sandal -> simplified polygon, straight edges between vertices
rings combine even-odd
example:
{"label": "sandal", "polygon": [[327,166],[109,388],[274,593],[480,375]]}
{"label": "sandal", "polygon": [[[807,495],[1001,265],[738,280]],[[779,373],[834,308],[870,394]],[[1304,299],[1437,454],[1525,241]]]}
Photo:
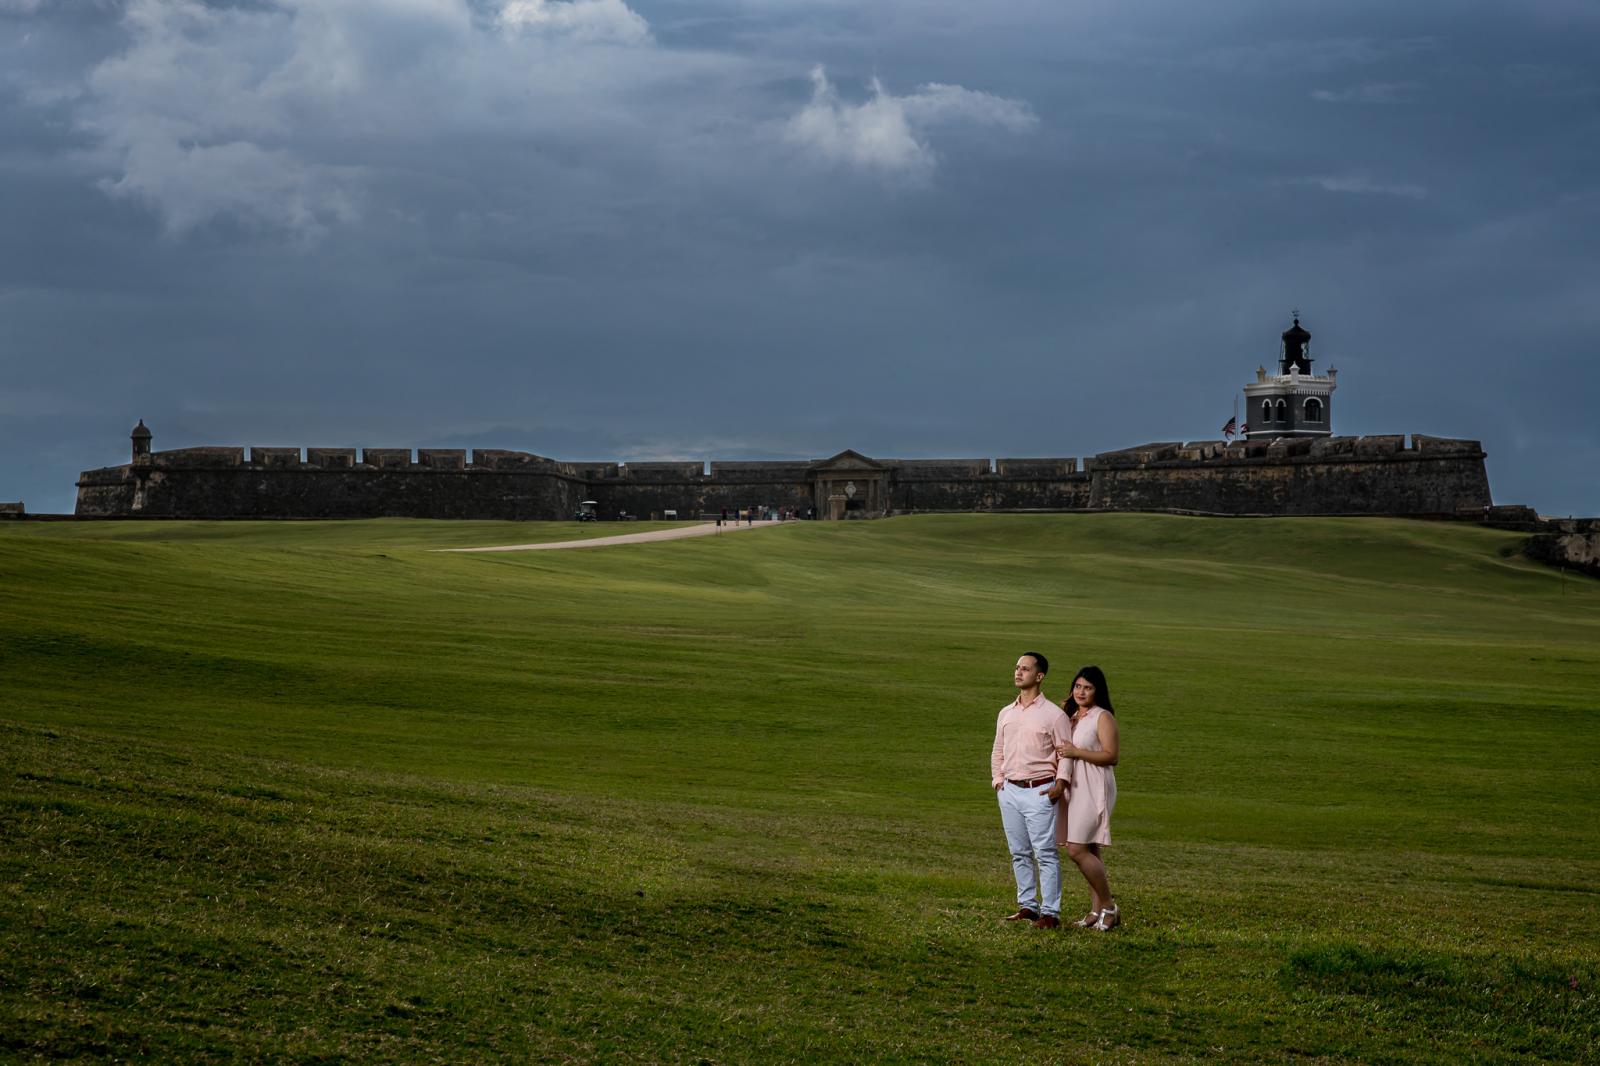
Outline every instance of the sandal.
{"label": "sandal", "polygon": [[1093,928],[1099,931],[1108,931],[1121,925],[1120,910],[1115,901],[1111,906],[1101,911],[1098,922],[1094,924]]}
{"label": "sandal", "polygon": [[1100,919],[1102,912],[1096,910],[1090,912],[1084,917],[1072,923],[1075,927],[1084,928],[1091,928],[1096,926]]}

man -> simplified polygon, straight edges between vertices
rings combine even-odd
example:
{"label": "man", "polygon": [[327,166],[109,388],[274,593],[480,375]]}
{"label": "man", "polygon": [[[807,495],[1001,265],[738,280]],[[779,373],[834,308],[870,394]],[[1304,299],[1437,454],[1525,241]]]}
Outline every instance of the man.
{"label": "man", "polygon": [[1035,928],[1052,929],[1060,926],[1061,884],[1055,830],[1057,804],[1068,787],[1065,768],[1060,768],[1055,745],[1071,742],[1070,718],[1040,691],[1049,665],[1044,655],[1029,651],[1018,658],[1013,675],[1018,697],[999,712],[991,758],[992,784],[996,791],[1016,882],[1018,910],[1005,921],[1030,921]]}

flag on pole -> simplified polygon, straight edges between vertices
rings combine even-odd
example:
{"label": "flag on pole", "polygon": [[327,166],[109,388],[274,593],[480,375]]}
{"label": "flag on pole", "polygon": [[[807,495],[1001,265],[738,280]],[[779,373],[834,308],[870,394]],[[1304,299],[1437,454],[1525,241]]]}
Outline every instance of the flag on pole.
{"label": "flag on pole", "polygon": [[1239,431],[1236,417],[1231,417],[1224,426],[1221,431],[1225,438],[1230,441]]}

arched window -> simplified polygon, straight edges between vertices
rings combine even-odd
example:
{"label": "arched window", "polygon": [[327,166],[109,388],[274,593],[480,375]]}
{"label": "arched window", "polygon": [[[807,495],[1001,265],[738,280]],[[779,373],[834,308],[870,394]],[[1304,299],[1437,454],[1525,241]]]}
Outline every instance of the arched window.
{"label": "arched window", "polygon": [[1277,402],[1276,418],[1279,423],[1288,423],[1288,408],[1287,401],[1280,398]]}
{"label": "arched window", "polygon": [[1271,400],[1264,400],[1262,404],[1262,421],[1264,425],[1272,423],[1273,419],[1273,410]]}
{"label": "arched window", "polygon": [[1323,419],[1323,406],[1320,400],[1313,398],[1308,398],[1305,402],[1305,421],[1309,423],[1321,423]]}

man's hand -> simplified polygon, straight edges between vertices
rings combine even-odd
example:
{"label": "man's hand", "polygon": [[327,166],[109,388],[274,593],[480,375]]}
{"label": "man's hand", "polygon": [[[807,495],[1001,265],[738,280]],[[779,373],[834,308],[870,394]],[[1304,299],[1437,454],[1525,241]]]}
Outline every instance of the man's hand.
{"label": "man's hand", "polygon": [[1041,790],[1040,794],[1048,797],[1049,801],[1053,804],[1057,803],[1063,794],[1067,791],[1068,783],[1063,780],[1057,780],[1054,784],[1047,789]]}

